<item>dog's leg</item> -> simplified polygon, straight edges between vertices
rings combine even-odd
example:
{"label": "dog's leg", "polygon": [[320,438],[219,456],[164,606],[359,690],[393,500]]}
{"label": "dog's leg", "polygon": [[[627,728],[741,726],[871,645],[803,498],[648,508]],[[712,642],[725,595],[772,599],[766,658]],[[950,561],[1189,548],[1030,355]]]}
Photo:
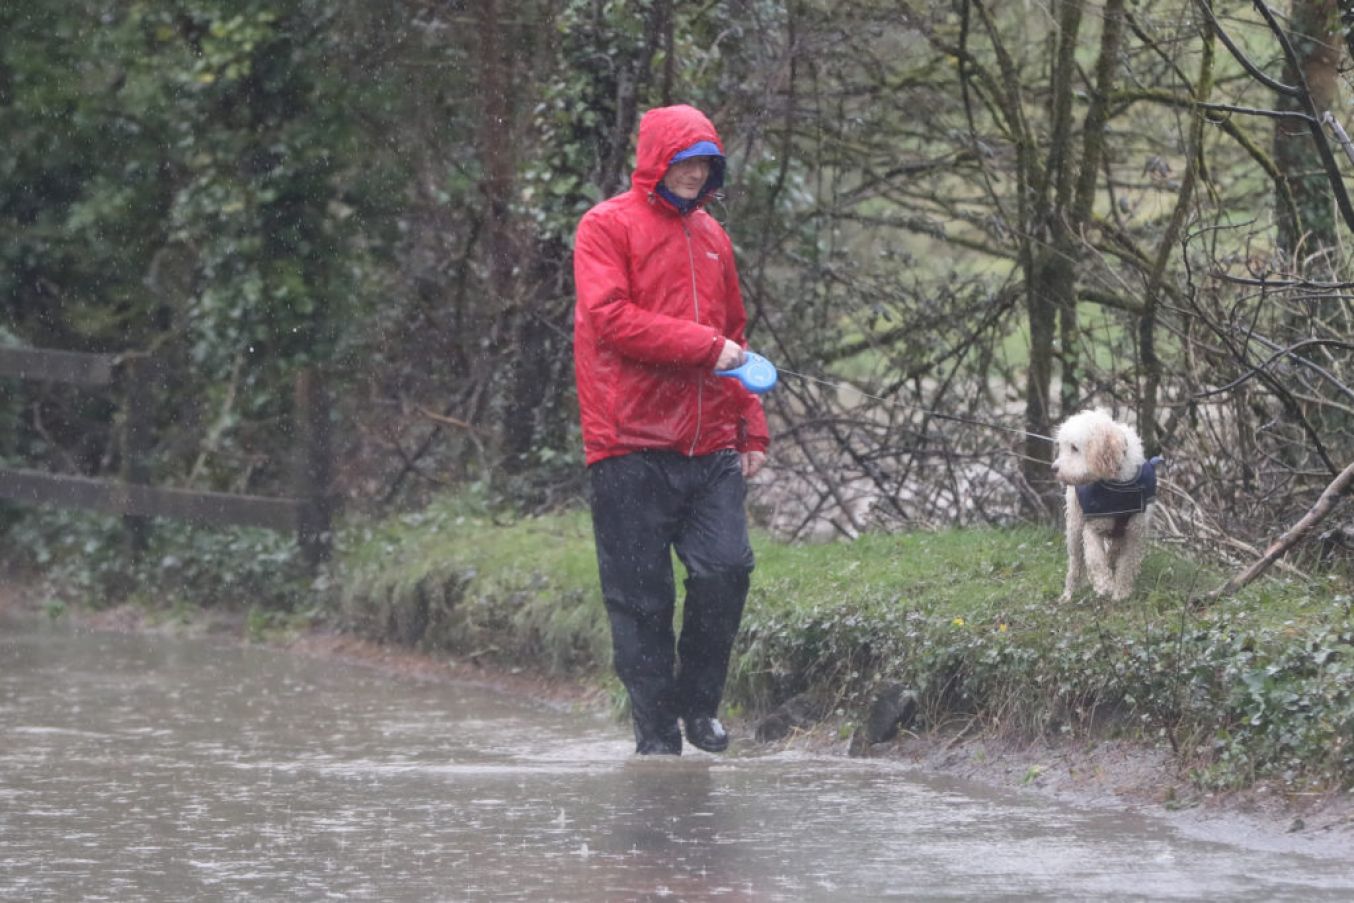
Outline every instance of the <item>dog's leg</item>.
{"label": "dog's leg", "polygon": [[1076,590],[1085,578],[1085,564],[1083,546],[1084,518],[1074,489],[1069,487],[1065,494],[1066,545],[1068,561],[1064,592],[1060,601],[1067,602],[1071,600]]}
{"label": "dog's leg", "polygon": [[1124,600],[1133,592],[1145,555],[1152,510],[1150,504],[1143,514],[1131,518],[1125,530],[1125,535],[1116,542],[1115,556],[1111,596],[1115,600]]}
{"label": "dog's leg", "polygon": [[1108,553],[1106,537],[1095,530],[1086,527],[1084,534],[1086,570],[1093,588],[1098,595],[1105,596],[1112,594],[1113,585],[1111,560]]}

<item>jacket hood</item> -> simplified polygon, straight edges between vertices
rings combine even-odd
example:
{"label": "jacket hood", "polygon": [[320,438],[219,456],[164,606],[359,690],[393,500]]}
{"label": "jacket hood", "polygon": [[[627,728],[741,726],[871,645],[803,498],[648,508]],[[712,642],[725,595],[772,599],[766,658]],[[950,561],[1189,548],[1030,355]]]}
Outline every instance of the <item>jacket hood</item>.
{"label": "jacket hood", "polygon": [[641,118],[636,153],[636,166],[632,175],[632,186],[647,195],[657,193],[658,187],[675,157],[703,142],[714,145],[720,156],[717,165],[712,167],[711,176],[698,203],[723,182],[723,152],[722,143],[712,123],[700,110],[688,105],[676,105],[651,109]]}

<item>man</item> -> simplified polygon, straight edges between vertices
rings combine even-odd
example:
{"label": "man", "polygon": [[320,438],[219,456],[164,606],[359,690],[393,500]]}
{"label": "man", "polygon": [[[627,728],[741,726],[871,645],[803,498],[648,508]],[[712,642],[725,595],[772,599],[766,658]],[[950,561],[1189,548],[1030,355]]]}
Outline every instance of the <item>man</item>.
{"label": "man", "polygon": [[[652,109],[642,117],[630,190],[597,205],[583,216],[575,236],[575,368],[601,585],[612,633],[614,665],[629,695],[638,754],[681,754],[680,719],[690,744],[713,753],[726,749],[729,737],[716,717],[754,563],[744,512],[746,481],[762,466],[770,439],[759,399],[735,380],[714,375],[743,362],[745,315],[730,239],[701,205],[724,181],[722,142],[704,113],[685,105]],[[688,574],[680,641],[674,635],[675,590],[671,554],[674,549]]]}

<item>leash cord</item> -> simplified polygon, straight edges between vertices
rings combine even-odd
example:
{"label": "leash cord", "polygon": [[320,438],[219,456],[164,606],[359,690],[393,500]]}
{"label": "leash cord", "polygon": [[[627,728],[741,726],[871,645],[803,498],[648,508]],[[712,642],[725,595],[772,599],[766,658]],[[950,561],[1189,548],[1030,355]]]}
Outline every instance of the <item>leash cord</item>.
{"label": "leash cord", "polygon": [[849,388],[863,396],[884,404],[919,412],[939,419],[1032,437],[1052,443],[1053,438],[1027,430],[1010,427],[995,423],[944,413],[865,392],[852,384],[844,382],[836,382],[785,368],[778,368],[780,373],[793,376],[803,381],[818,383],[835,389]]}

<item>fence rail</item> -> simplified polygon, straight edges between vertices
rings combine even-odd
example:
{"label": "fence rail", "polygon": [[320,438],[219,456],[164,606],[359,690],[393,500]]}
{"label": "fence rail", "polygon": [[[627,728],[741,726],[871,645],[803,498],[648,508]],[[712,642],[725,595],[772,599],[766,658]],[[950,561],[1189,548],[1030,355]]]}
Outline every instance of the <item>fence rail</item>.
{"label": "fence rail", "polygon": [[248,525],[283,531],[296,531],[303,502],[295,499],[171,489],[77,476],[57,475],[22,469],[0,469],[0,497],[27,504],[44,504],[97,511],[102,513],[179,519],[205,525]]}
{"label": "fence rail", "polygon": [[47,381],[89,387],[112,387],[121,400],[123,419],[122,443],[122,480],[55,474],[26,469],[0,468],[0,497],[24,504],[41,504],[123,515],[131,546],[138,552],[147,546],[151,518],[171,518],[208,526],[247,525],[294,533],[308,561],[314,566],[330,556],[330,532],[334,503],[328,486],[331,472],[327,392],[313,370],[298,372],[295,387],[295,413],[300,441],[294,468],[295,497],[271,497],[149,486],[149,453],[153,444],[149,416],[153,408],[152,360],[144,354],[111,355],[32,349],[0,348],[0,378]]}
{"label": "fence rail", "polygon": [[25,380],[40,380],[87,386],[105,386],[113,383],[115,370],[119,361],[119,356],[115,355],[31,349],[0,348],[0,376]]}

